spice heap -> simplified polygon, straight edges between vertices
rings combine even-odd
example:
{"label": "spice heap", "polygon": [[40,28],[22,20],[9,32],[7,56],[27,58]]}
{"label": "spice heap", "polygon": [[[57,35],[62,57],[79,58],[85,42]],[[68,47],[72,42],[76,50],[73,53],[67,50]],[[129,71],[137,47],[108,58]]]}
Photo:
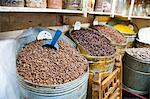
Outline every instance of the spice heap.
{"label": "spice heap", "polygon": [[101,25],[97,25],[93,27],[98,30],[99,30],[103,33],[105,33],[103,34],[107,36],[105,37],[107,37],[112,41],[117,44],[121,44],[126,43],[126,38],[118,32],[118,31],[107,26]]}
{"label": "spice heap", "polygon": [[69,82],[76,79],[87,71],[88,67],[88,63],[86,59],[77,52],[76,49],[73,48],[67,44],[65,44],[61,41],[58,41],[59,46],[59,50],[51,49],[53,48],[42,47],[43,41],[35,41],[30,43],[20,50],[17,61],[17,69],[19,74],[23,79],[31,82],[37,84],[44,85],[57,84],[61,84]]}
{"label": "spice heap", "polygon": [[131,48],[133,49],[128,49],[127,52],[129,54],[132,56],[133,56],[139,59],[146,60],[150,61],[150,48]]}
{"label": "spice heap", "polygon": [[130,34],[135,34],[135,33],[132,28],[131,28],[128,26],[124,24],[117,24],[113,26],[114,28],[118,30],[118,31],[122,33],[132,35]]}
{"label": "spice heap", "polygon": [[91,54],[89,55],[96,56],[106,56],[113,55],[115,53],[115,49],[114,47],[110,45],[109,41],[102,35],[100,35],[98,31],[93,30],[89,29],[80,29],[82,30],[78,30],[72,31],[71,36],[78,42],[80,42],[78,43],[86,49],[84,50],[86,50]]}

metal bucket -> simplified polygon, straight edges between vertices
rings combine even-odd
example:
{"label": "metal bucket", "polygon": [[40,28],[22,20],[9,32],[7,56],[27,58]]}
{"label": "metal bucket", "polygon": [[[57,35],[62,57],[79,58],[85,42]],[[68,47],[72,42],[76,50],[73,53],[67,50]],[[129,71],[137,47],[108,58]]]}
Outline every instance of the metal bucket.
{"label": "metal bucket", "polygon": [[124,63],[123,70],[123,84],[128,87],[129,90],[138,94],[148,94],[150,83],[150,73],[146,73],[138,71],[135,70],[127,66],[129,65],[125,64]]}
{"label": "metal bucket", "polygon": [[147,43],[142,42],[137,38],[136,38],[134,46],[137,48],[150,48],[150,44],[145,44]]}
{"label": "metal bucket", "polygon": [[[18,74],[19,85],[21,94],[21,99],[86,99],[87,88],[89,72],[89,68],[87,71],[87,72],[75,80],[72,81],[64,84],[54,85],[49,85],[43,86],[45,85],[37,85],[28,81],[23,80]],[[25,32],[15,39],[17,40],[17,44],[16,57],[17,57],[19,50],[27,44],[33,41],[35,41],[37,36],[39,32],[44,30],[50,32],[53,36],[55,31],[52,31],[48,29],[39,27],[37,28],[31,28],[27,30],[23,31]],[[67,37],[62,35],[60,38],[62,40],[66,43],[70,44],[73,47],[75,47],[74,43],[68,38]]]}
{"label": "metal bucket", "polygon": [[[70,36],[76,44],[77,46],[77,50],[85,57],[87,57],[85,58],[89,61],[90,67],[90,73],[101,72],[103,72],[112,73],[112,72],[114,68],[116,53],[116,51],[113,55],[105,56],[94,56],[90,55],[90,53],[81,45],[80,44],[73,36],[72,33],[73,29],[71,29],[69,33]],[[86,28],[86,29],[94,31],[97,31],[95,30],[90,28]]]}
{"label": "metal bucket", "polygon": [[77,79],[73,81],[63,84],[57,85],[38,86],[30,83],[28,83],[21,79],[19,79],[20,83],[21,97],[22,95],[21,99],[86,99],[87,87],[88,81],[88,77],[89,73],[88,72],[86,73]]}
{"label": "metal bucket", "polygon": [[135,42],[136,35],[125,35],[125,36],[127,39],[127,48],[132,48],[133,46],[134,40]]}
{"label": "metal bucket", "polygon": [[125,54],[123,58],[123,82],[127,89],[128,89],[133,92],[140,94],[147,94],[149,89],[150,83],[150,62],[148,61],[141,60],[137,58],[132,56],[126,52],[125,53]]}
{"label": "metal bucket", "polygon": [[[148,73],[150,73],[150,61],[147,61],[141,60],[128,54],[126,51],[124,56],[123,59],[124,64],[126,64],[132,69],[136,70],[137,71]],[[123,65],[125,66],[127,65]]]}

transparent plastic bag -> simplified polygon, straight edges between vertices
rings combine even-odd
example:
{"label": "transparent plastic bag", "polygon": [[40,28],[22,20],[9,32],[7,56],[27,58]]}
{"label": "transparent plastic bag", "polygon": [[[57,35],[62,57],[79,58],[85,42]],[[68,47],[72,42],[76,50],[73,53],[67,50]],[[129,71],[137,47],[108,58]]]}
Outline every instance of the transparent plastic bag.
{"label": "transparent plastic bag", "polygon": [[25,0],[26,4],[27,7],[36,8],[46,8],[47,6],[47,0]]}
{"label": "transparent plastic bag", "polygon": [[24,0],[1,0],[0,3],[0,5],[5,6],[9,6],[20,7],[24,7]]}
{"label": "transparent plastic bag", "polygon": [[19,92],[18,84],[17,80],[16,69],[16,53],[15,55],[16,49],[16,41],[13,39],[10,39],[6,40],[0,40],[0,88],[1,86],[0,91],[0,99],[20,99]]}

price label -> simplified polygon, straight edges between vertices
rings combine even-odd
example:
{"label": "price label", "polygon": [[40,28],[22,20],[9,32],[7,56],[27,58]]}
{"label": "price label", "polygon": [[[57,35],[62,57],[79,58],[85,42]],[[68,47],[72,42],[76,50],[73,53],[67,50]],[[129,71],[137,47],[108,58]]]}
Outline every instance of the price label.
{"label": "price label", "polygon": [[75,21],[74,30],[80,30],[81,28],[81,24],[78,20],[76,23]]}
{"label": "price label", "polygon": [[94,20],[93,23],[93,25],[98,25],[100,23],[96,20]]}
{"label": "price label", "polygon": [[51,33],[50,33],[47,31],[42,31],[38,34],[37,39],[38,40],[51,39],[52,39],[52,37]]}
{"label": "price label", "polygon": [[32,2],[39,3],[43,2],[43,0],[32,0],[34,1]]}

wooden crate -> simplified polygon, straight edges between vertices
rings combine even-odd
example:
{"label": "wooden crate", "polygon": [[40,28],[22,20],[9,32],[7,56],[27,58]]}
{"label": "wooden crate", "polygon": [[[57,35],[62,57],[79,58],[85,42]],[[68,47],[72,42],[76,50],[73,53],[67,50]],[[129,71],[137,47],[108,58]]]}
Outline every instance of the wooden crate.
{"label": "wooden crate", "polygon": [[120,56],[117,57],[119,58],[116,58],[115,68],[113,72],[106,78],[103,81],[102,78],[102,74],[100,73],[95,73],[94,78],[93,76],[91,81],[90,79],[89,87],[90,86],[92,90],[91,91],[92,96],[90,97],[93,99],[122,99],[122,60],[121,62],[122,57]]}

